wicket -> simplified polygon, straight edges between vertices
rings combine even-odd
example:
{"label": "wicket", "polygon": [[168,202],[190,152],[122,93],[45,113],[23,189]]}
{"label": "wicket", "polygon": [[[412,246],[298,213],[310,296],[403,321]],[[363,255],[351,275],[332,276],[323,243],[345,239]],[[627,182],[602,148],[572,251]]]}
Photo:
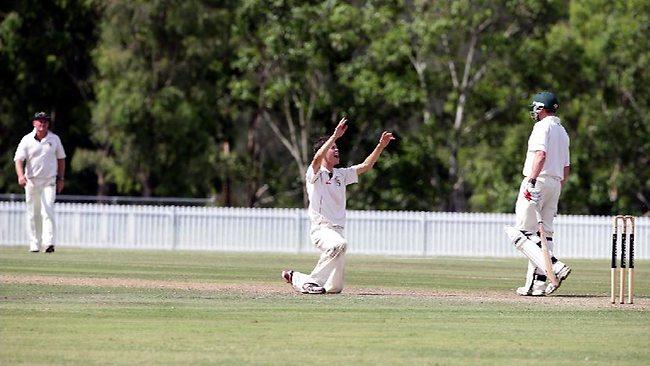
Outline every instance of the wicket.
{"label": "wicket", "polygon": [[[627,266],[628,290],[628,303],[633,304],[634,276],[634,246],[635,224],[635,217],[628,215],[618,215],[613,218],[612,252],[611,267],[611,302],[613,305],[616,301],[615,291],[616,285],[617,251],[617,247],[619,222],[621,223],[622,230],[620,243],[621,243],[620,275],[619,284],[619,303],[624,304],[625,271],[626,269],[626,240],[629,233],[629,266]],[[630,229],[628,234],[628,228]]]}

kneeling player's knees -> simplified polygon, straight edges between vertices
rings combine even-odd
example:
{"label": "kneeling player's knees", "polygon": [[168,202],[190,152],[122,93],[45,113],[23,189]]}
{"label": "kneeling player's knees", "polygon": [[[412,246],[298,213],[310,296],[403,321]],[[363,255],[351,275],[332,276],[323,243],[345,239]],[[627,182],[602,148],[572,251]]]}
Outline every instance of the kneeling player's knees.
{"label": "kneeling player's knees", "polygon": [[345,253],[347,250],[348,243],[347,240],[340,240],[336,245],[336,249],[337,253]]}

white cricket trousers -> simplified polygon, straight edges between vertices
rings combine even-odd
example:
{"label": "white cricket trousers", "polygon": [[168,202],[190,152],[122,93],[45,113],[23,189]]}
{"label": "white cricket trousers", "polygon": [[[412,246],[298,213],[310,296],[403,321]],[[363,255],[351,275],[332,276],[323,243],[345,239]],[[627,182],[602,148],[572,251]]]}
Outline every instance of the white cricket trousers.
{"label": "white cricket trousers", "polygon": [[[536,186],[541,192],[541,198],[537,205],[539,207],[545,232],[547,236],[552,237],[554,232],[553,226],[553,222],[558,210],[558,203],[561,191],[561,182],[556,178],[545,176],[538,176]],[[524,191],[528,182],[527,177],[522,180],[516,204],[515,212],[516,216],[516,228],[531,233],[535,233],[539,230],[536,216],[535,205],[533,204],[524,197]]]}
{"label": "white cricket trousers", "polygon": [[[559,179],[547,176],[538,176],[536,186],[541,190],[541,198],[537,205],[539,207],[545,232],[547,237],[552,238],[554,231],[553,222],[558,210],[558,204],[561,191],[561,183]],[[516,218],[516,228],[529,234],[535,234],[538,230],[538,224],[534,205],[523,196],[528,180],[526,176],[521,183],[515,210]],[[544,270],[535,267],[533,263],[529,261],[527,272],[527,282],[532,280],[533,273],[541,274],[545,274]],[[553,256],[554,243],[552,239],[548,242],[549,255]]]}
{"label": "white cricket trousers", "polygon": [[33,251],[39,250],[42,244],[45,248],[55,244],[55,220],[54,203],[56,196],[56,178],[29,178],[25,187],[27,224],[28,233],[30,248]]}
{"label": "white cricket trousers", "polygon": [[318,262],[312,271],[309,275],[294,271],[292,280],[292,284],[297,291],[302,291],[304,283],[314,283],[324,288],[329,293],[338,293],[343,290],[345,278],[345,255],[347,248],[347,241],[344,237],[344,232],[343,228],[323,225],[312,226],[310,237],[313,244],[322,252]]}

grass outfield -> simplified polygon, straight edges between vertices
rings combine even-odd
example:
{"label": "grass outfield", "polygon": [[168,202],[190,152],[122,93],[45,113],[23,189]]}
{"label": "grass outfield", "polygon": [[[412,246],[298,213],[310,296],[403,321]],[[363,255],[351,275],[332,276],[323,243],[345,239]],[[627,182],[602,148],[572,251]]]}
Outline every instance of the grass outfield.
{"label": "grass outfield", "polygon": [[524,259],[392,258],[348,255],[347,289],[340,295],[298,295],[279,279],[280,270],[289,267],[308,272],[318,255],[104,250],[62,248],[52,255],[27,253],[26,248],[0,248],[0,365],[106,364],[266,364],[290,365],[321,364],[380,365],[505,365],[635,365],[650,364],[650,269],[650,261],[637,261],[636,305],[609,305],[609,270],[607,261],[568,260],[574,271],[556,294],[545,298],[517,297],[512,291],[522,282],[526,264]]}

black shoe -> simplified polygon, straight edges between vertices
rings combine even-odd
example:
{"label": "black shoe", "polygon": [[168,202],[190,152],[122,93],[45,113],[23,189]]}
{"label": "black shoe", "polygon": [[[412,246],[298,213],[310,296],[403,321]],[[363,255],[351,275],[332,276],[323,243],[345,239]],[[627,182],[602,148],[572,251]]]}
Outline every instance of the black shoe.
{"label": "black shoe", "polygon": [[55,252],[55,248],[54,245],[50,245],[46,248],[45,252],[48,253],[50,253]]}

